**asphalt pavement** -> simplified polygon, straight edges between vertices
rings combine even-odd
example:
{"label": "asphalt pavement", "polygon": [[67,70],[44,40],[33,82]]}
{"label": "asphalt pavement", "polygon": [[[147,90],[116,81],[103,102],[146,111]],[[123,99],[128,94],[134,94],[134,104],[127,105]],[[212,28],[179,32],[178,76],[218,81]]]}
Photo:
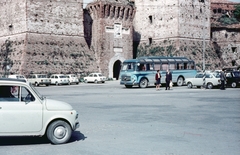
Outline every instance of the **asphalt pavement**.
{"label": "asphalt pavement", "polygon": [[0,137],[0,154],[13,155],[23,155],[27,154],[36,155],[46,155],[50,154],[65,155],[239,155],[240,149],[240,88],[227,88],[226,90],[214,89],[198,89],[200,88],[189,89],[185,86],[181,87],[174,87],[170,90],[166,90],[162,86],[158,92],[154,87],[143,89],[135,87],[130,89],[119,84],[119,81],[108,81],[104,84],[84,83],[78,85],[64,86],[37,87],[38,91],[48,98],[60,100],[70,103],[79,113],[80,128],[75,131],[72,136],[69,143],[61,145],[52,145],[46,139],[37,137]]}

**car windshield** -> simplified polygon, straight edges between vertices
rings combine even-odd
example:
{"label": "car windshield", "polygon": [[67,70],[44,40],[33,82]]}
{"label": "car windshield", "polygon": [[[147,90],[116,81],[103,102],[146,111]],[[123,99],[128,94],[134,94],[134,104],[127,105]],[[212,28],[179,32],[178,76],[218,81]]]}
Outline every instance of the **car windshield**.
{"label": "car windshield", "polygon": [[234,77],[240,77],[240,72],[233,72]]}
{"label": "car windshield", "polygon": [[100,77],[104,76],[102,74],[98,74],[99,78]]}
{"label": "car windshield", "polygon": [[44,98],[37,90],[30,82],[29,84],[32,89],[42,101]]}
{"label": "car windshield", "polygon": [[58,76],[61,78],[66,78],[66,76]]}
{"label": "car windshield", "polygon": [[38,78],[47,78],[47,75],[38,75]]}

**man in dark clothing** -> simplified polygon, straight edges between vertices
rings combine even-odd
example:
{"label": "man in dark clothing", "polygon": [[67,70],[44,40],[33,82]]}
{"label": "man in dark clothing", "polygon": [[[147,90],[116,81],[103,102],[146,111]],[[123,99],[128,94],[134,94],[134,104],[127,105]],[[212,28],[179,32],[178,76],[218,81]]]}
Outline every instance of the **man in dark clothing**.
{"label": "man in dark clothing", "polygon": [[172,80],[172,76],[171,72],[167,69],[166,76],[165,81],[166,79],[166,89],[164,90],[170,90],[170,86],[169,85]]}
{"label": "man in dark clothing", "polygon": [[224,71],[222,70],[220,74],[221,85],[220,89],[223,90],[225,90],[225,85],[226,77]]}

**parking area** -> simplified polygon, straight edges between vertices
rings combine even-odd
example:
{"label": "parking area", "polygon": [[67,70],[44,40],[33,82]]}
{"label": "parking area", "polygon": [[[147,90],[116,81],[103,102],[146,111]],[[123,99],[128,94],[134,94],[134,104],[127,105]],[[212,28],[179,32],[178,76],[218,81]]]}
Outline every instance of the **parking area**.
{"label": "parking area", "polygon": [[40,93],[49,98],[60,100],[70,103],[79,113],[80,128],[73,134],[69,143],[62,145],[51,145],[50,143],[39,138],[29,138],[21,137],[20,139],[16,137],[10,138],[0,138],[0,154],[15,155],[32,154],[37,155],[53,153],[60,155],[75,155],[79,154],[88,155],[194,155],[205,155],[209,154],[218,155],[224,155],[229,154],[234,155],[238,155],[240,151],[240,88],[228,88],[225,90],[213,89],[209,90],[201,89],[188,89],[186,86],[182,87],[175,87],[171,90],[166,91],[164,87],[158,91],[153,87],[144,89],[136,88],[128,89],[118,83],[120,81],[107,81],[105,84],[85,83],[74,85],[43,87],[37,87]]}

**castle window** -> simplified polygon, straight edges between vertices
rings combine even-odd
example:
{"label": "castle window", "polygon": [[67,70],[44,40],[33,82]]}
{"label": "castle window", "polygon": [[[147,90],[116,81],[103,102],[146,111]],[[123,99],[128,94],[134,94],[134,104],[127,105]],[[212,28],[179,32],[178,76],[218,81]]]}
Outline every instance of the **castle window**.
{"label": "castle window", "polygon": [[237,47],[233,47],[231,48],[233,53],[237,52]]}
{"label": "castle window", "polygon": [[149,19],[149,21],[152,25],[152,16],[150,14]]}
{"label": "castle window", "polygon": [[152,43],[152,38],[149,38],[149,45],[153,44]]}
{"label": "castle window", "polygon": [[218,10],[218,13],[222,13],[222,9],[220,7]]}
{"label": "castle window", "polygon": [[217,10],[215,9],[213,9],[214,14],[218,13],[217,12]]}

